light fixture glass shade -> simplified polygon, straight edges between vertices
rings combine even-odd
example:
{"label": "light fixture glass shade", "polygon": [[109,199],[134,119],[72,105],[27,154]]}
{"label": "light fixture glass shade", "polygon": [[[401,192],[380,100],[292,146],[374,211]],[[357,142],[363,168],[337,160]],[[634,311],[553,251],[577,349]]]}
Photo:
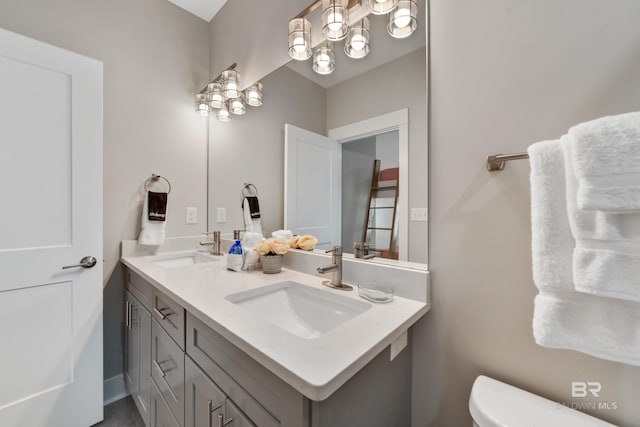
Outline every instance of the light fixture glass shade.
{"label": "light fixture glass shade", "polygon": [[398,0],[367,0],[367,4],[370,10],[373,14],[380,15],[386,14],[390,12],[397,6]]}
{"label": "light fixture glass shade", "polygon": [[240,84],[239,79],[238,73],[234,70],[225,70],[222,74],[222,93],[225,99],[234,99],[239,97],[241,93],[239,89]]}
{"label": "light fixture glass shade", "polygon": [[396,8],[389,15],[389,23],[387,29],[390,35],[395,38],[405,38],[411,35],[417,29],[417,12],[418,8],[415,0],[399,0]]}
{"label": "light fixture glass shade", "polygon": [[207,94],[205,93],[197,93],[195,99],[195,106],[196,110],[200,115],[204,116],[208,116],[210,109],[208,103]]}
{"label": "light fixture glass shade", "polygon": [[263,86],[259,81],[249,87],[244,92],[245,99],[247,104],[251,106],[261,106],[263,102],[262,97],[263,99],[262,90]]}
{"label": "light fixture glass shade", "polygon": [[220,83],[209,83],[207,88],[208,96],[208,101],[210,109],[218,109],[223,107],[224,98],[222,92],[222,87]]}
{"label": "light fixture glass shade", "polygon": [[222,108],[218,110],[217,115],[218,120],[222,122],[228,122],[232,119],[231,118],[229,111],[227,108],[226,104],[227,103],[223,104]]}
{"label": "light fixture glass shade", "polygon": [[246,112],[246,108],[245,103],[242,99],[242,97],[241,97],[234,99],[230,99],[228,102],[228,110],[232,113],[236,115],[244,115]]}
{"label": "light fixture glass shade", "polygon": [[331,43],[327,42],[328,43],[324,43],[315,49],[313,57],[313,70],[317,73],[323,75],[331,74],[335,68],[335,57]]}
{"label": "light fixture glass shade", "polygon": [[344,50],[346,55],[352,58],[364,58],[369,52],[370,48],[369,41],[370,43],[369,20],[367,17],[363,17],[362,19],[349,28]]}
{"label": "light fixture glass shade", "polygon": [[347,4],[348,6],[348,0],[322,0],[322,14],[323,34],[326,39],[332,41],[337,41],[345,38],[347,34],[349,22]]}
{"label": "light fixture glass shade", "polygon": [[289,34],[288,38],[289,46],[289,54],[292,59],[297,60],[306,60],[312,56],[311,41],[311,23],[305,18],[294,18],[288,23]]}

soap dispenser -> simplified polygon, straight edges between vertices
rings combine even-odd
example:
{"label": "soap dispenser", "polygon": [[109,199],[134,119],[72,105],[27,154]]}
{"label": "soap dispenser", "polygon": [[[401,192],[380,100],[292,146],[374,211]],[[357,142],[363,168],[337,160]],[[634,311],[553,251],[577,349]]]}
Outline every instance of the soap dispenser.
{"label": "soap dispenser", "polygon": [[240,240],[235,240],[235,242],[230,248],[227,257],[227,269],[238,272],[242,270],[242,268],[244,261],[244,251]]}

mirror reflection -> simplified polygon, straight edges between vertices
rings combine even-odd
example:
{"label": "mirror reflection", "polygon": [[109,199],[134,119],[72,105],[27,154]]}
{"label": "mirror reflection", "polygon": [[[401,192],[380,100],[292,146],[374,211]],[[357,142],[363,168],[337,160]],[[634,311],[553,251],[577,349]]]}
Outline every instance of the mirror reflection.
{"label": "mirror reflection", "polygon": [[[336,46],[336,71],[326,77],[314,73],[309,62],[291,61],[263,78],[264,105],[258,110],[224,124],[210,117],[209,166],[209,230],[219,229],[226,233],[243,228],[240,194],[244,182],[254,183],[258,190],[264,233],[288,227],[298,233],[314,234],[325,247],[340,243],[346,252],[353,252],[353,242],[370,241],[380,256],[422,263],[427,262],[427,222],[411,220],[412,210],[427,208],[426,43],[423,22],[419,22],[419,30],[406,40],[392,40],[385,34],[384,21],[372,17],[372,52],[365,58],[356,61],[341,54],[341,46]],[[317,142],[310,143],[313,148],[295,158],[300,162],[293,171],[289,162],[293,154],[288,151],[286,124],[305,133],[300,139],[308,139],[309,134],[333,140],[339,147],[339,155],[320,150]],[[379,192],[371,201],[375,160],[380,160],[379,175],[397,177],[388,181],[397,183],[397,196],[391,188]],[[226,222],[217,221],[218,208],[226,209]],[[294,224],[300,214],[310,215],[311,221]],[[329,167],[338,161],[340,165],[339,174]],[[332,191],[339,182],[339,191]]]}

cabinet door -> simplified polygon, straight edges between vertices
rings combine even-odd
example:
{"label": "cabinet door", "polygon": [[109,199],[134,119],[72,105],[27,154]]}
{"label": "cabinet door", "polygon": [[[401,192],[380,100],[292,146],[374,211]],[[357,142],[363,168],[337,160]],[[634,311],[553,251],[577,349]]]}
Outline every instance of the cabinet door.
{"label": "cabinet door", "polygon": [[134,317],[138,325],[140,340],[139,346],[140,350],[140,359],[139,370],[140,374],[139,381],[139,393],[134,397],[136,401],[136,405],[146,425],[150,425],[150,421],[151,383],[151,314],[141,306],[134,313]]}
{"label": "cabinet door", "polygon": [[222,426],[235,427],[256,427],[256,426],[234,403],[234,402],[227,398],[225,405],[225,411],[224,418],[219,422]]}
{"label": "cabinet door", "polygon": [[185,404],[186,408],[185,419],[185,427],[218,427],[218,416],[224,417],[226,395],[211,381],[189,357],[185,357]]}
{"label": "cabinet door", "polygon": [[153,319],[152,324],[152,377],[155,383],[178,422],[182,425],[184,421],[184,361],[185,357],[183,352],[162,327]]}
{"label": "cabinet door", "polygon": [[125,370],[124,374],[127,387],[129,392],[132,396],[136,396],[140,390],[140,363],[141,359],[140,350],[140,323],[134,320],[134,313],[137,313],[139,305],[136,299],[129,292],[125,292],[125,337],[126,348],[125,357]]}
{"label": "cabinet door", "polygon": [[160,392],[152,381],[151,407],[150,422],[151,427],[180,427],[180,424],[177,422],[167,404],[164,400]]}

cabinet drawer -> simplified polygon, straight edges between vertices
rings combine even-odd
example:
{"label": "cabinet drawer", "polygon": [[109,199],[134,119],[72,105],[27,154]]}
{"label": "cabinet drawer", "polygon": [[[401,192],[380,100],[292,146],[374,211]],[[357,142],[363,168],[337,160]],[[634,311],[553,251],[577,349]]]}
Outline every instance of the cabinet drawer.
{"label": "cabinet drawer", "polygon": [[162,327],[154,319],[152,323],[152,362],[151,375],[159,391],[180,425],[184,424],[184,353],[176,344]]}
{"label": "cabinet drawer", "polygon": [[127,268],[127,273],[126,287],[129,292],[136,297],[143,307],[150,311],[152,310],[152,292],[153,286],[139,275]]}
{"label": "cabinet drawer", "polygon": [[176,420],[155,384],[153,381],[151,387],[152,389],[150,423],[151,427],[180,427],[180,424]]}
{"label": "cabinet drawer", "polygon": [[161,292],[154,288],[152,300],[152,316],[164,329],[173,339],[177,343],[180,348],[184,350],[185,313],[184,308]]}
{"label": "cabinet drawer", "polygon": [[187,312],[187,353],[217,385],[254,423],[261,427],[279,426],[288,427],[301,427],[308,426],[307,412],[309,401],[269,371],[191,314]]}

